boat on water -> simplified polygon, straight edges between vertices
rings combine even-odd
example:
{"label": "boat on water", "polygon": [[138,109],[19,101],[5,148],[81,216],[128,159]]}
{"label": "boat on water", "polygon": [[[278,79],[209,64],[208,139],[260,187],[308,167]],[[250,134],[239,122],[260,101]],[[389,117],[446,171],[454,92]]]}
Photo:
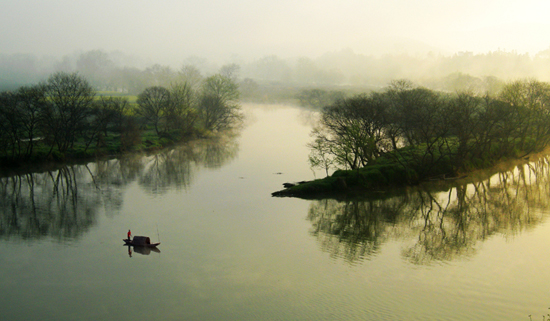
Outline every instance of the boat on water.
{"label": "boat on water", "polygon": [[150,238],[145,236],[134,236],[133,239],[122,239],[125,243],[125,245],[130,245],[136,247],[145,247],[156,248],[159,244],[160,246],[160,242],[156,243],[151,243]]}

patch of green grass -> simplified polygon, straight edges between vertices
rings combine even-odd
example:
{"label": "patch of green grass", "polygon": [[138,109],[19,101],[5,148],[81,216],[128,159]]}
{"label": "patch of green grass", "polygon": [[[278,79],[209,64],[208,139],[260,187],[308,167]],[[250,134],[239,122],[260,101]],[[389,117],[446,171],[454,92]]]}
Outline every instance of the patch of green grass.
{"label": "patch of green grass", "polygon": [[135,104],[137,100],[137,95],[127,94],[129,93],[123,93],[115,91],[100,91],[96,92],[95,100],[99,100],[101,96],[102,97],[113,97],[126,98],[130,104]]}
{"label": "patch of green grass", "polygon": [[419,182],[417,173],[413,170],[409,169],[408,170],[397,164],[390,164],[374,165],[355,170],[338,170],[328,177],[298,184],[281,191],[273,193],[274,196],[292,196],[314,194],[347,192],[352,190],[359,191],[375,191],[392,187],[396,187]]}

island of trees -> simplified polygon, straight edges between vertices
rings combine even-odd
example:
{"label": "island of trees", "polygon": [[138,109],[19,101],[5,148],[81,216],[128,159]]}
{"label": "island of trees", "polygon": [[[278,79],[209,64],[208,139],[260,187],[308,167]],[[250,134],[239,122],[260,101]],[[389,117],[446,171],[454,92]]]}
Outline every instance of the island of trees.
{"label": "island of trees", "polygon": [[[286,189],[272,194],[276,196],[290,196],[313,195],[325,192],[343,192],[351,190],[366,190],[375,191],[389,187],[416,184],[425,180],[457,178],[475,169],[486,168],[506,159],[526,157],[532,153],[542,151],[550,141],[550,84],[531,79],[508,82],[497,95],[478,95],[471,92],[439,92],[416,86],[405,80],[394,81],[383,91],[340,99],[324,108],[317,127],[313,131],[314,141],[310,144],[311,152],[309,160],[312,166],[324,168],[327,178],[306,182],[285,184]],[[333,174],[329,176],[329,170],[335,170]]]}

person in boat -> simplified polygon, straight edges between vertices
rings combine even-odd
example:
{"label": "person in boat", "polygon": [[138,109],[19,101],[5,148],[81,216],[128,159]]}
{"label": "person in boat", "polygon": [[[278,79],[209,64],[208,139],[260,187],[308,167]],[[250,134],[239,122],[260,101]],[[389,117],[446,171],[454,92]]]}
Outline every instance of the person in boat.
{"label": "person in boat", "polygon": [[131,238],[131,231],[129,228],[127,235],[127,238],[130,242]]}

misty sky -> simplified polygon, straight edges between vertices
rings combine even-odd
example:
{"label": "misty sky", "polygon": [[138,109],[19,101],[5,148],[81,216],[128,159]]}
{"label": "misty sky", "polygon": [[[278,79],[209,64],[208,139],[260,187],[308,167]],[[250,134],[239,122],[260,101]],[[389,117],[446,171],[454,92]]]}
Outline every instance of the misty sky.
{"label": "misty sky", "polygon": [[328,52],[350,49],[357,53],[374,54],[405,52],[415,54],[428,50],[449,54],[461,51],[485,52],[499,50],[535,53],[550,48],[550,1],[546,0],[460,0],[331,0],[209,0],[109,0],[0,0],[0,53],[26,53],[60,56],[83,50],[101,49],[107,52],[117,50],[167,64],[177,64],[193,54],[219,60],[234,57],[253,59],[268,55],[284,57],[303,56],[316,57]]}

